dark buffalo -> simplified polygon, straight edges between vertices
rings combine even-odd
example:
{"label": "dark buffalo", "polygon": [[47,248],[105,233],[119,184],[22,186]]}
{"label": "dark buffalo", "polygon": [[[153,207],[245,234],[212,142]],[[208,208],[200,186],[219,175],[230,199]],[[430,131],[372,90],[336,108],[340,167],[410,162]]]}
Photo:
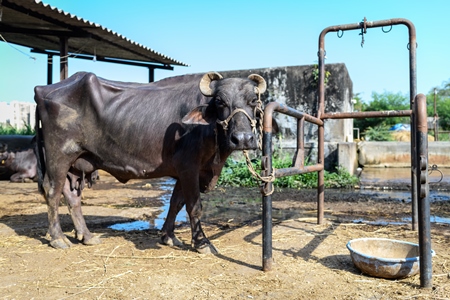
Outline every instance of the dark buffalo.
{"label": "dark buffalo", "polygon": [[171,198],[169,211],[162,229],[162,242],[167,245],[181,245],[180,241],[174,236],[174,224],[176,216],[184,204],[189,215],[192,234],[192,245],[200,252],[217,252],[202,230],[200,219],[202,212],[200,193],[214,188],[226,159],[234,150],[253,149],[257,148],[256,130],[261,110],[259,95],[266,90],[266,83],[260,75],[252,75],[244,79],[233,78],[223,79],[221,75],[213,72],[203,75],[189,75],[170,78],[148,84],[126,83],[102,79],[91,73],[82,72],[56,84],[35,87],[35,100],[37,104],[37,125],[41,119],[42,128],[37,128],[38,138],[38,163],[41,180],[39,186],[45,196],[48,206],[50,244],[56,248],[65,248],[72,245],[63,233],[60,224],[58,210],[61,193],[66,197],[78,239],[85,244],[96,244],[100,242],[87,228],[81,210],[81,192],[83,179],[97,169],[105,170],[123,183],[131,179],[170,176],[177,180]]}
{"label": "dark buffalo", "polygon": [[[1,168],[5,170],[5,172],[12,173],[9,179],[12,182],[22,182],[29,181],[33,180],[36,176],[37,162],[36,156],[33,149],[34,147],[34,139],[24,145],[19,149],[9,149],[7,141],[0,142],[0,154]],[[24,137],[21,139],[25,139],[28,137]],[[10,144],[13,145],[14,141]]]}

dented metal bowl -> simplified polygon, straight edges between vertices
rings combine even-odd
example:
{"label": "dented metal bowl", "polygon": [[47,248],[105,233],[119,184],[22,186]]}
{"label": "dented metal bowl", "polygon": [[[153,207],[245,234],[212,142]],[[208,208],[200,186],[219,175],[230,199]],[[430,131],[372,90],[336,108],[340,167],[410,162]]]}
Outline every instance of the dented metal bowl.
{"label": "dented metal bowl", "polygon": [[[416,275],[419,271],[419,244],[396,240],[380,238],[361,238],[352,240],[347,243],[347,247],[350,252],[352,260],[356,267],[366,274],[376,277],[391,279],[398,279]],[[432,257],[436,254],[432,249]]]}

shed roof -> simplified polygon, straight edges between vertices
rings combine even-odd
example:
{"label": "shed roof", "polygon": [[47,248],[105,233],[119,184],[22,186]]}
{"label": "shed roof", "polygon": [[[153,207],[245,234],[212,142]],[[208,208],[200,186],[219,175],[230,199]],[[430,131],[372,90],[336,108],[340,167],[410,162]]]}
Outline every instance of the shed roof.
{"label": "shed roof", "polygon": [[4,41],[31,48],[37,52],[59,54],[61,38],[68,38],[68,51],[71,57],[86,58],[96,58],[100,60],[128,64],[147,65],[159,68],[171,68],[171,65],[188,66],[185,63],[178,61],[131,40],[107,28],[56,8],[37,0],[0,0],[0,33]]}

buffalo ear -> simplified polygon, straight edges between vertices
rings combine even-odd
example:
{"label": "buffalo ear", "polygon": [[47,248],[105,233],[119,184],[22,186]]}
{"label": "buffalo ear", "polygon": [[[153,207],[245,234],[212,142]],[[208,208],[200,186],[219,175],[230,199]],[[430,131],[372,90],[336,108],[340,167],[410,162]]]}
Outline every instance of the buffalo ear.
{"label": "buffalo ear", "polygon": [[182,122],[184,124],[206,125],[208,125],[216,121],[216,115],[209,105],[203,105],[196,107],[183,117]]}

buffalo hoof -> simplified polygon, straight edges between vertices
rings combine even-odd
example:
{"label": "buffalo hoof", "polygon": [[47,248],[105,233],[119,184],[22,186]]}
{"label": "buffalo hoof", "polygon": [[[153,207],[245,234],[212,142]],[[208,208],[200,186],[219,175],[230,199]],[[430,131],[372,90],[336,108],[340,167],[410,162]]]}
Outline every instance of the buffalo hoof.
{"label": "buffalo hoof", "polygon": [[195,248],[197,252],[201,253],[202,254],[219,254],[219,251],[215,247],[214,245],[210,243],[205,243],[207,244],[204,244]]}
{"label": "buffalo hoof", "polygon": [[64,238],[55,239],[51,241],[50,240],[50,245],[55,248],[58,249],[66,249],[71,247],[72,245],[72,244],[66,237],[62,237]]}
{"label": "buffalo hoof", "polygon": [[175,237],[175,236],[171,238],[172,237],[167,236],[163,236],[161,239],[162,243],[165,245],[172,247],[181,247],[183,244],[179,239]]}
{"label": "buffalo hoof", "polygon": [[97,236],[93,236],[89,239],[84,238],[82,242],[83,242],[84,245],[97,245],[102,243],[100,238]]}

